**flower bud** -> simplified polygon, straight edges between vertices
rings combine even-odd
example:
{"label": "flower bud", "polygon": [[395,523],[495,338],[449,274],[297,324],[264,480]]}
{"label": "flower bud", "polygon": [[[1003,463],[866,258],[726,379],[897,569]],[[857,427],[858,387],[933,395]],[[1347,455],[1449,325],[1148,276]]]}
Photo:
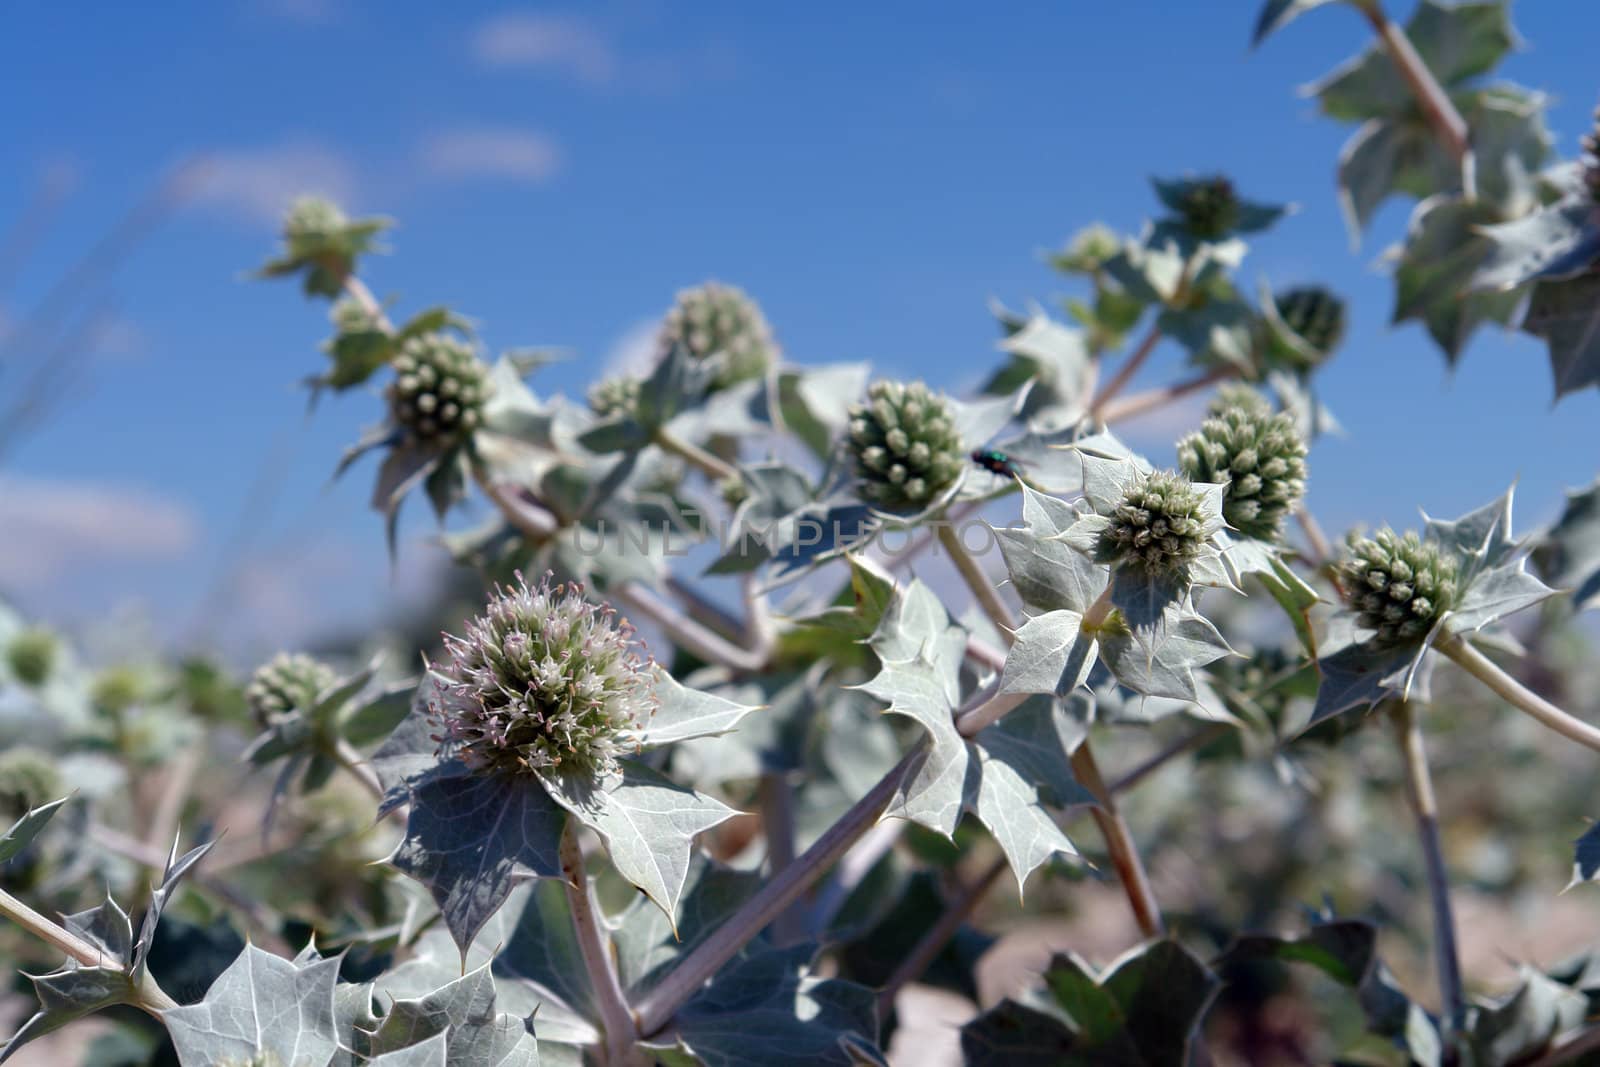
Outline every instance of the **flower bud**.
{"label": "flower bud", "polygon": [[23,684],[33,687],[42,686],[48,681],[56,665],[59,654],[59,641],[54,633],[42,627],[30,627],[15,634],[6,650],[7,663],[14,677]]}
{"label": "flower bud", "polygon": [[8,823],[31,809],[59,798],[67,791],[55,761],[51,755],[39,749],[26,745],[17,745],[0,752],[0,811]]}
{"label": "flower bud", "polygon": [[1247,537],[1273,541],[1280,535],[1282,522],[1304,496],[1306,448],[1290,415],[1273,411],[1260,394],[1246,386],[1221,389],[1199,431],[1184,438],[1176,446],[1180,468],[1193,482],[1228,483],[1223,504],[1224,521]]}
{"label": "flower bud", "polygon": [[1197,236],[1209,240],[1219,240],[1227,236],[1238,225],[1240,210],[1237,195],[1232,182],[1221,175],[1189,181],[1184,189],[1178,207],[1179,213],[1188,229]]}
{"label": "flower bud", "polygon": [[868,403],[851,408],[849,443],[864,498],[890,510],[915,510],[926,506],[949,488],[959,476],[966,455],[954,426],[955,418],[948,401],[921,382],[903,383],[879,380],[869,388]]}
{"label": "flower bud", "polygon": [[1326,287],[1308,286],[1288,289],[1275,295],[1273,301],[1284,326],[1304,342],[1309,349],[1322,356],[1326,356],[1336,349],[1342,339],[1345,326],[1345,302]]}
{"label": "flower bud", "polygon": [[319,695],[337,682],[339,676],[333,668],[304,653],[280,653],[253,673],[244,690],[245,700],[259,725],[266,726],[278,717],[313,705]]}
{"label": "flower bud", "polygon": [[1336,564],[1336,573],[1346,598],[1362,626],[1375,631],[1374,642],[1383,646],[1400,646],[1421,642],[1441,617],[1453,606],[1457,593],[1457,560],[1444,552],[1436,542],[1423,540],[1413,531],[1400,536],[1386,527],[1370,538],[1349,535],[1345,557]]}
{"label": "flower bud", "polygon": [[350,220],[337,205],[326,199],[313,196],[303,196],[293,201],[286,215],[283,226],[284,239],[292,245],[302,242],[329,241],[338,238],[350,224]]}
{"label": "flower bud", "polygon": [[658,340],[659,351],[663,355],[675,344],[683,344],[693,357],[702,360],[720,352],[725,362],[715,385],[721,387],[764,376],[776,356],[776,346],[768,323],[758,305],[740,288],[711,281],[700,286],[679,291],[675,304],[663,321]]}
{"label": "flower bud", "polygon": [[363,333],[379,330],[381,326],[378,317],[362,302],[350,297],[341,297],[331,305],[329,316],[337,334]]}
{"label": "flower bud", "polygon": [[432,333],[408,339],[392,362],[396,377],[387,390],[392,419],[417,443],[447,448],[468,437],[482,423],[482,410],[490,391],[489,370],[468,344],[446,333]]}
{"label": "flower bud", "polygon": [[96,675],[91,685],[90,698],[96,709],[108,715],[117,716],[145,699],[145,683],[138,670],[128,665],[119,665],[104,669]]}
{"label": "flower bud", "polygon": [[653,711],[652,668],[634,641],[632,626],[617,619],[613,608],[587,601],[579,584],[553,584],[549,573],[532,588],[519,576],[514,586],[497,588],[484,614],[466,623],[462,636],[447,634],[443,640],[451,662],[434,672],[442,696],[431,712],[443,728],[442,740],[468,765],[485,772],[574,774],[592,778],[607,774]]}
{"label": "flower bud", "polygon": [[1172,471],[1155,471],[1128,488],[1110,514],[1110,525],[1101,533],[1097,559],[1101,562],[1132,565],[1154,575],[1179,574],[1199,557],[1209,537],[1203,512],[1204,494],[1186,478]]}
{"label": "flower bud", "polygon": [[639,400],[641,383],[638,378],[630,376],[614,376],[602,380],[592,387],[587,394],[589,406],[596,416],[604,420],[616,419],[631,416],[636,412]]}

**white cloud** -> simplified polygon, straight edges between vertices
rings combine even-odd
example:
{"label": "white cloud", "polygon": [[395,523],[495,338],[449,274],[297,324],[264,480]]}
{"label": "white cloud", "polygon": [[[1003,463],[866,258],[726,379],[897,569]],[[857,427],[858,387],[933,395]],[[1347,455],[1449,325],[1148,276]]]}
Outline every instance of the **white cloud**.
{"label": "white cloud", "polygon": [[133,485],[109,483],[31,479],[5,475],[0,480],[0,585],[30,591],[44,588],[82,565],[175,559],[192,549],[198,541],[199,524],[192,510],[182,502]]}
{"label": "white cloud", "polygon": [[348,204],[356,184],[354,166],[343,155],[313,142],[288,142],[274,146],[216,152],[202,159],[192,184],[192,199],[220,211],[251,221],[277,225],[290,202],[299,195],[315,194]]}
{"label": "white cloud", "polygon": [[617,57],[608,39],[589,22],[576,16],[533,13],[507,13],[485,21],[473,32],[472,52],[482,66],[493,68],[521,67],[552,70],[591,85],[608,83],[615,77],[618,67]]}
{"label": "white cloud", "polygon": [[526,182],[538,182],[548,179],[560,168],[562,157],[559,148],[551,139],[535,131],[498,128],[470,128],[440,132],[428,138],[419,148],[419,157],[424,168],[435,176],[448,179],[504,179]]}

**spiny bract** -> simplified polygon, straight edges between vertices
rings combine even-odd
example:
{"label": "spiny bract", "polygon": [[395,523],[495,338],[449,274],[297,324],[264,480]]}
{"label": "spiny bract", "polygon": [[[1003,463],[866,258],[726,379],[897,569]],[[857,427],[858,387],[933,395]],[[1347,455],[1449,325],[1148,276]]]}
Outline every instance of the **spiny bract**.
{"label": "spiny bract", "polygon": [[253,673],[244,690],[246,702],[258,723],[265,725],[277,717],[298,709],[305,709],[314,705],[318,696],[338,682],[337,672],[330,666],[304,653],[280,653]]}
{"label": "spiny bract", "polygon": [[586,601],[580,584],[553,584],[549,573],[531,588],[519,575],[513,586],[497,588],[484,614],[466,623],[463,636],[444,635],[450,663],[433,671],[441,696],[432,713],[443,728],[442,742],[472,768],[492,772],[573,774],[596,778],[614,770],[616,759],[633,742],[654,708],[652,665],[633,639],[633,628],[610,607]]}
{"label": "spiny bract", "polygon": [[920,381],[907,384],[881,380],[870,387],[867,404],[854,406],[850,412],[849,442],[864,498],[891,510],[921,509],[956,482],[966,457],[949,402]]}
{"label": "spiny bract", "polygon": [[1308,286],[1289,289],[1274,295],[1273,302],[1284,325],[1304,342],[1307,347],[1320,356],[1327,356],[1337,347],[1343,336],[1345,321],[1345,305],[1343,300],[1325,287]]}
{"label": "spiny bract", "polygon": [[453,445],[476,429],[482,423],[482,407],[490,392],[489,369],[465,342],[442,332],[409,338],[392,361],[396,377],[387,390],[393,420],[417,443],[442,447]]}
{"label": "spiny bract", "polygon": [[715,384],[723,386],[764,376],[776,356],[776,347],[769,324],[758,305],[740,288],[711,280],[700,286],[680,291],[663,321],[658,340],[659,351],[662,356],[675,344],[682,344],[692,356],[700,360],[720,353],[725,362]]}
{"label": "spiny bract", "polygon": [[6,659],[12,673],[16,679],[26,685],[37,687],[48,681],[54,669],[59,653],[59,639],[50,631],[40,627],[30,627],[19,632],[13,637],[6,650]]}
{"label": "spiny bract", "polygon": [[1180,469],[1194,482],[1227,483],[1222,512],[1227,523],[1248,537],[1273,541],[1280,535],[1282,522],[1304,495],[1306,447],[1289,415],[1273,411],[1257,391],[1241,386],[1223,390],[1212,404],[1200,430],[1180,440],[1177,450]]}
{"label": "spiny bract", "polygon": [[1337,565],[1337,574],[1348,602],[1359,614],[1359,624],[1376,632],[1373,639],[1378,645],[1393,646],[1421,642],[1440,618],[1453,606],[1457,592],[1458,562],[1435,542],[1422,540],[1414,531],[1399,535],[1386,527],[1370,538],[1352,534],[1347,539],[1347,554]]}
{"label": "spiny bract", "polygon": [[588,391],[587,398],[591,410],[601,419],[613,419],[631,416],[637,409],[640,395],[641,381],[636,377],[620,375],[602,379]]}
{"label": "spiny bract", "polygon": [[1186,226],[1198,237],[1213,240],[1224,238],[1238,225],[1240,210],[1237,195],[1232,182],[1224,176],[1214,176],[1191,181],[1184,190],[1179,208],[1180,214]]}
{"label": "spiny bract", "polygon": [[1110,523],[1101,534],[1097,558],[1102,562],[1130,564],[1156,576],[1180,573],[1201,554],[1208,538],[1203,511],[1204,495],[1191,481],[1176,472],[1154,471],[1128,488],[1109,516]]}

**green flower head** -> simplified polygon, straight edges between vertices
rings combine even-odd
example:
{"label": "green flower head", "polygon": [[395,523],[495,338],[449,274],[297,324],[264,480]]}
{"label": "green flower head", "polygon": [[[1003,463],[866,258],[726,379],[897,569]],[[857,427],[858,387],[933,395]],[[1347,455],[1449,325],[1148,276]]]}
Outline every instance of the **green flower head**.
{"label": "green flower head", "polygon": [[641,382],[637,377],[620,375],[603,379],[589,390],[587,398],[591,410],[601,419],[614,419],[630,416],[637,410],[640,396]]}
{"label": "green flower head", "polygon": [[1180,440],[1177,449],[1180,469],[1194,482],[1227,483],[1222,512],[1227,523],[1248,537],[1269,541],[1279,538],[1283,521],[1304,495],[1306,448],[1290,415],[1273,411],[1259,393],[1249,387],[1237,386],[1221,390],[1200,430]]}
{"label": "green flower head", "polygon": [[1336,564],[1336,572],[1346,600],[1358,614],[1359,625],[1375,631],[1374,642],[1383,646],[1402,646],[1421,642],[1453,605],[1458,591],[1458,562],[1434,541],[1421,539],[1414,531],[1399,536],[1386,527],[1371,538],[1350,534],[1345,557]]}
{"label": "green flower head", "polygon": [[1284,327],[1301,340],[1312,353],[1324,357],[1336,349],[1342,340],[1345,327],[1345,302],[1326,287],[1307,286],[1293,288],[1274,294],[1273,303]]}
{"label": "green flower head", "polygon": [[1096,557],[1099,562],[1132,565],[1154,575],[1181,574],[1200,556],[1208,540],[1203,492],[1188,479],[1172,471],[1154,471],[1130,486],[1109,513],[1109,523],[1100,534]]}
{"label": "green flower head", "polygon": [[662,324],[657,344],[663,356],[674,344],[682,344],[694,358],[703,359],[720,353],[726,361],[715,385],[721,387],[764,376],[776,357],[777,350],[769,324],[758,305],[741,288],[710,281],[700,286],[680,291]]}
{"label": "green flower head", "polygon": [[653,712],[653,667],[633,638],[633,629],[608,606],[588,602],[578,584],[554,584],[548,573],[537,586],[530,586],[519,576],[513,586],[497,588],[484,614],[466,623],[462,635],[444,635],[449,663],[433,672],[441,695],[432,712],[443,728],[441,739],[469,766],[488,773],[548,773],[597,777],[609,773]]}
{"label": "green flower head", "polygon": [[332,241],[339,238],[350,225],[350,220],[339,206],[324,198],[313,196],[304,196],[296,199],[291,205],[284,219],[283,227],[284,239],[292,245]]}
{"label": "green flower head", "polygon": [[114,716],[123,713],[146,698],[146,681],[140,671],[130,665],[116,665],[98,672],[91,685],[91,700],[99,711]]}
{"label": "green flower head", "polygon": [[961,473],[965,455],[951,406],[944,396],[931,392],[924,383],[874,382],[868,391],[868,403],[851,407],[848,439],[863,497],[889,510],[916,510],[927,506],[953,485]]}
{"label": "green flower head", "polygon": [[244,690],[246,702],[259,725],[266,726],[282,715],[312,706],[319,695],[338,682],[338,674],[332,667],[304,653],[280,653],[254,672]]}
{"label": "green flower head", "polygon": [[1188,229],[1200,238],[1217,241],[1232,232],[1239,223],[1240,205],[1233,183],[1228,178],[1218,175],[1188,182],[1178,206],[1178,211]]}
{"label": "green flower head", "polygon": [[410,439],[422,445],[447,448],[459,443],[482,424],[484,404],[490,393],[489,367],[479,360],[470,345],[447,333],[430,333],[408,339],[392,362],[396,377],[387,392],[392,417]]}
{"label": "green flower head", "polygon": [[351,297],[341,297],[331,305],[329,316],[337,334],[347,334],[371,332],[381,329],[379,317],[362,302]]}
{"label": "green flower head", "polygon": [[6,659],[12,674],[23,684],[34,687],[41,686],[48,681],[56,665],[59,655],[59,640],[53,632],[41,627],[29,627],[14,635],[6,650]]}
{"label": "green flower head", "polygon": [[8,820],[18,818],[27,811],[61,797],[67,791],[55,760],[45,751],[26,745],[18,745],[0,752],[0,812],[4,813]]}

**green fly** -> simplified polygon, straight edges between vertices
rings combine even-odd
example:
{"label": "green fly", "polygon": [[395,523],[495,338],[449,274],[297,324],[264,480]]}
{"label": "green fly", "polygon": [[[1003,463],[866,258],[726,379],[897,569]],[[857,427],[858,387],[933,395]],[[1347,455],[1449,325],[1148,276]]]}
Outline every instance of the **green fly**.
{"label": "green fly", "polygon": [[971,460],[981,467],[1001,477],[1017,477],[1020,473],[1017,462],[1003,451],[991,449],[976,449],[970,453]]}

